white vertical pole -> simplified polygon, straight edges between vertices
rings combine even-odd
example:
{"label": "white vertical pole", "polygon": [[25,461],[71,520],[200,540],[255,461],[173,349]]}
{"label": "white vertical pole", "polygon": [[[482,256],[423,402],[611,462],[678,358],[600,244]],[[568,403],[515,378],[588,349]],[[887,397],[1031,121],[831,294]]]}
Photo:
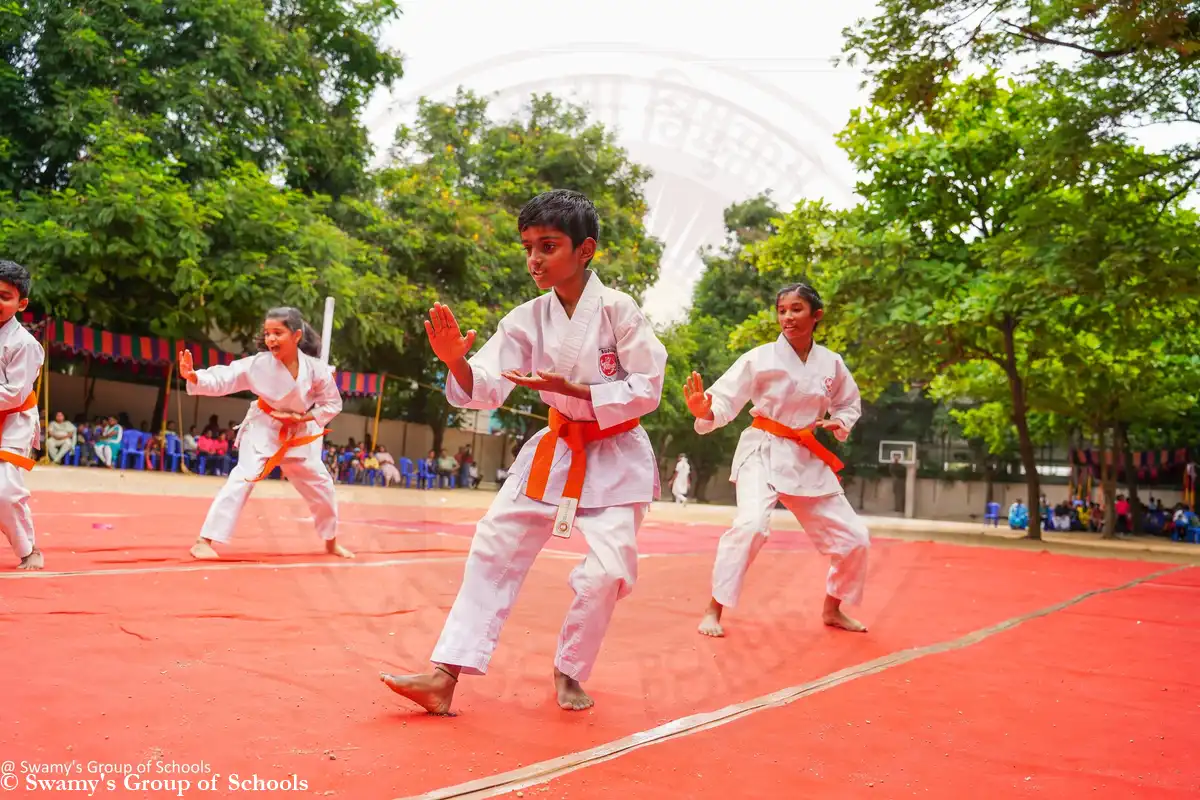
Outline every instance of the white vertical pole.
{"label": "white vertical pole", "polygon": [[918,479],[917,471],[918,465],[914,460],[914,463],[907,465],[906,484],[905,511],[905,517],[912,520],[916,514],[916,498]]}
{"label": "white vertical pole", "polygon": [[335,301],[333,297],[327,297],[325,301],[323,323],[321,339],[321,359],[322,363],[328,366],[330,362],[331,339],[332,333]]}

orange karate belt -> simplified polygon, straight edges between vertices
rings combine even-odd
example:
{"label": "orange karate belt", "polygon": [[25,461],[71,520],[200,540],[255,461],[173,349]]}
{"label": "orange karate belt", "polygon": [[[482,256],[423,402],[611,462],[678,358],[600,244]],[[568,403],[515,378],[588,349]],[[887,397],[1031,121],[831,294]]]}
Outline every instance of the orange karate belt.
{"label": "orange karate belt", "polygon": [[[286,423],[281,423],[279,438],[280,446],[276,451],[266,462],[258,477],[247,479],[248,482],[257,482],[263,480],[282,464],[288,450],[315,442],[330,432],[327,428],[317,434],[298,437],[293,436],[297,423]],[[262,398],[257,400],[257,405],[260,410],[269,415],[274,411]]]}
{"label": "orange karate belt", "polygon": [[556,523],[556,535],[569,534],[574,508],[581,496],[587,469],[586,445],[615,435],[633,430],[640,425],[640,418],[635,418],[603,430],[596,421],[573,421],[551,408],[549,414],[549,432],[540,440],[535,453],[526,489],[526,495],[532,499],[542,501],[545,494],[558,441],[564,440],[570,449],[570,465],[563,493],[564,505],[571,505],[569,519],[560,518]]}
{"label": "orange karate belt", "polygon": [[[38,400],[36,392],[31,392],[24,402],[18,407],[0,410],[0,434],[8,417],[12,415],[36,408]],[[36,463],[33,459],[5,450],[0,449],[0,461],[9,463],[27,471],[31,471]]]}
{"label": "orange karate belt", "polygon": [[836,473],[840,472],[844,467],[843,462],[817,439],[812,428],[797,429],[791,428],[768,418],[759,416],[754,418],[752,427],[778,437],[794,441],[805,447]]}

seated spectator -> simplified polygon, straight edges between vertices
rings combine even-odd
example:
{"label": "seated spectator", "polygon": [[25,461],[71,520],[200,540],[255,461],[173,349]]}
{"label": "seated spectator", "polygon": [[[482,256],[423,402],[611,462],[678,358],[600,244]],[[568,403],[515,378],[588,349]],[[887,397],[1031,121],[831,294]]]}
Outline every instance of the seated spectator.
{"label": "seated spectator", "polygon": [[1175,534],[1175,538],[1186,540],[1186,537],[1191,519],[1192,514],[1189,506],[1184,504],[1178,504],[1174,513],[1172,522]]}
{"label": "seated spectator", "polygon": [[212,461],[214,465],[214,474],[225,476],[230,472],[230,442],[228,433],[225,431],[221,431],[217,438],[213,441],[212,448]]}
{"label": "seated spectator", "polygon": [[152,436],[145,446],[145,469],[155,469],[163,467],[163,458],[165,451],[165,435],[160,431]]}
{"label": "seated spectator", "polygon": [[194,458],[198,451],[197,439],[195,426],[191,426],[187,434],[182,437],[181,444],[182,449],[185,459]]}
{"label": "seated spectator", "polygon": [[61,464],[66,456],[74,451],[77,444],[77,427],[66,419],[62,411],[56,413],[55,418],[47,427],[46,436],[46,446],[49,457],[54,464]]}
{"label": "seated spectator", "polygon": [[379,445],[375,453],[375,458],[379,465],[380,470],[384,479],[385,486],[389,486],[400,481],[402,477],[400,472],[395,463],[394,459],[384,446]]}
{"label": "seated spectator", "polygon": [[448,456],[447,451],[442,450],[441,455],[437,462],[437,473],[439,477],[439,486],[444,485],[450,485],[450,478],[455,475],[458,469],[458,462],[454,457]]}
{"label": "seated spectator", "polygon": [[1060,531],[1070,531],[1070,510],[1068,505],[1065,503],[1060,503],[1053,507],[1052,512],[1053,530]]}
{"label": "seated spectator", "polygon": [[216,467],[216,449],[218,432],[217,436],[212,435],[210,429],[206,427],[197,441],[197,452],[199,456],[204,457],[207,467],[211,465],[214,470]]}
{"label": "seated spectator", "polygon": [[122,437],[124,430],[115,417],[110,416],[102,430],[102,433],[95,446],[98,459],[105,467],[112,469],[116,466],[121,448]]}
{"label": "seated spectator", "polygon": [[221,431],[217,414],[212,414],[203,431],[209,438],[215,440],[219,435]]}
{"label": "seated spectator", "polygon": [[1029,522],[1029,516],[1028,509],[1024,504],[1022,499],[1019,499],[1011,505],[1008,514],[1008,522],[1011,530],[1025,530]]}
{"label": "seated spectator", "polygon": [[96,465],[98,461],[95,449],[95,442],[102,434],[102,428],[98,429],[85,421],[78,426],[78,437],[80,449],[79,465],[89,467]]}
{"label": "seated spectator", "polygon": [[379,471],[380,467],[380,463],[377,457],[372,453],[368,451],[362,454],[361,462],[363,471],[362,474],[364,481],[368,471],[372,470]]}

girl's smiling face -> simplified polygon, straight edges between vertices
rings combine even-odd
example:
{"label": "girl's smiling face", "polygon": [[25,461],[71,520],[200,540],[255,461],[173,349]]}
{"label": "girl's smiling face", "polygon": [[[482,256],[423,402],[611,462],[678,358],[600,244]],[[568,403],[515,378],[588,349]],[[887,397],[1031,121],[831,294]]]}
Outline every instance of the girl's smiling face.
{"label": "girl's smiling face", "polygon": [[823,317],[823,309],[819,309],[814,313],[809,301],[796,292],[790,292],[779,297],[777,304],[777,320],[784,336],[791,344],[805,344],[812,338],[816,325]]}
{"label": "girl's smiling face", "polygon": [[303,331],[291,331],[283,321],[272,319],[266,319],[263,325],[264,342],[274,357],[280,361],[289,362],[295,359],[299,343],[303,335]]}

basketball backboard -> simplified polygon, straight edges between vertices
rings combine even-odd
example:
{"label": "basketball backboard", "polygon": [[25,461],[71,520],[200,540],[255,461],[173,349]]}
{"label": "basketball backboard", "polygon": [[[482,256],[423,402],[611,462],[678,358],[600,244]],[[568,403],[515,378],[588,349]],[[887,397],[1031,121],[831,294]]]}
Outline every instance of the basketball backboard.
{"label": "basketball backboard", "polygon": [[917,443],[912,441],[881,441],[879,447],[879,464],[891,464],[896,463],[908,466],[915,464],[917,455]]}

